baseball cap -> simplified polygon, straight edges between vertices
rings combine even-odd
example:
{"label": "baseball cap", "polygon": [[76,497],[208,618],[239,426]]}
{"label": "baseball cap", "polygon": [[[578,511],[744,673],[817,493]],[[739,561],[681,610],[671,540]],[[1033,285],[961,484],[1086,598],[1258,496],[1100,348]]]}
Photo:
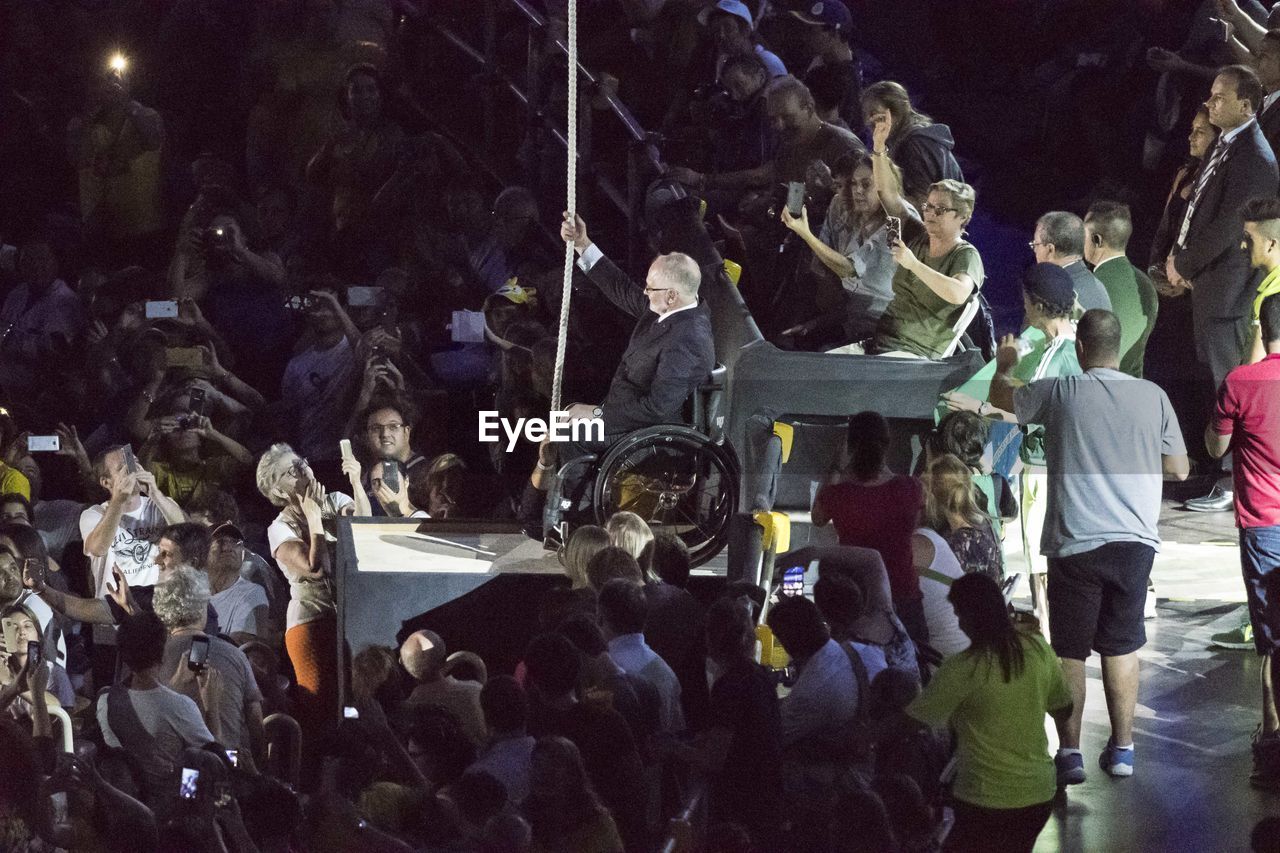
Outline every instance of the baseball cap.
{"label": "baseball cap", "polygon": [[818,26],[829,26],[840,32],[847,32],[852,26],[852,15],[843,0],[818,0],[802,10],[790,10],[790,14],[807,24]]}
{"label": "baseball cap", "polygon": [[232,538],[239,542],[244,542],[244,535],[237,526],[229,522],[224,522],[216,527],[211,534],[211,541],[221,538]]}
{"label": "baseball cap", "polygon": [[699,24],[706,26],[711,15],[717,12],[727,13],[738,17],[745,21],[749,27],[754,27],[754,22],[748,7],[740,0],[719,0],[715,5],[703,9],[698,15]]}
{"label": "baseball cap", "polygon": [[1023,275],[1023,287],[1027,294],[1043,302],[1055,305],[1069,305],[1075,302],[1075,295],[1071,275],[1063,268],[1053,263],[1037,263]]}

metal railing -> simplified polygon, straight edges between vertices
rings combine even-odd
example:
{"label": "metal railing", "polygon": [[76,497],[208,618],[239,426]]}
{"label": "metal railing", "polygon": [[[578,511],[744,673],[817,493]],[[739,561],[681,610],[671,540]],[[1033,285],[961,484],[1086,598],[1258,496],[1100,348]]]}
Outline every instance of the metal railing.
{"label": "metal railing", "polygon": [[[440,44],[452,50],[478,68],[481,151],[489,165],[507,158],[501,131],[512,115],[509,107],[514,106],[523,114],[525,141],[539,134],[555,142],[555,149],[567,156],[564,115],[552,103],[557,84],[548,83],[547,70],[552,66],[565,69],[569,53],[563,38],[552,38],[549,20],[523,0],[480,0],[475,4],[481,9],[479,33],[464,34],[446,14],[428,10],[416,22]],[[579,209],[584,218],[611,213],[625,221],[628,265],[634,269],[643,259],[642,233],[644,177],[658,169],[654,134],[649,133],[621,100],[602,85],[602,77],[579,63],[578,157],[577,170]],[[609,173],[592,144],[596,123],[606,118],[614,125],[608,130],[621,134],[627,145],[625,168]],[[527,28],[522,80],[512,75],[512,62],[504,62],[499,50],[499,23]],[[563,193],[562,186],[550,186],[544,175],[547,170],[525,162],[521,179],[541,196]],[[603,202],[608,209],[594,209],[594,202]],[[448,83],[465,83],[459,78]],[[465,23],[475,21],[469,14]]]}

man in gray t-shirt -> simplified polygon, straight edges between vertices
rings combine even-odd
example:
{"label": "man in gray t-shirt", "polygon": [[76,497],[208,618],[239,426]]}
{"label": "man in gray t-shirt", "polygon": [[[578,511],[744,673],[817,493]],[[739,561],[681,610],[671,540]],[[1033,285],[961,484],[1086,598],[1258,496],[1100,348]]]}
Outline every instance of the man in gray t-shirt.
{"label": "man in gray t-shirt", "polygon": [[1062,746],[1056,758],[1060,785],[1081,783],[1086,778],[1079,746],[1085,691],[1085,661],[1093,650],[1099,651],[1114,730],[1099,762],[1113,776],[1133,775],[1132,723],[1138,684],[1137,650],[1146,642],[1143,615],[1149,574],[1159,542],[1158,524],[1163,478],[1185,479],[1190,471],[1184,442],[1170,402],[1159,386],[1119,372],[1120,324],[1113,312],[1096,308],[1085,313],[1077,329],[1076,352],[1084,374],[1035,381],[1013,391],[1014,410],[1020,424],[1044,424],[1048,482],[1047,514],[1040,547],[1048,559],[1048,594],[1051,641],[1073,694],[1074,708],[1070,719],[1058,725]]}

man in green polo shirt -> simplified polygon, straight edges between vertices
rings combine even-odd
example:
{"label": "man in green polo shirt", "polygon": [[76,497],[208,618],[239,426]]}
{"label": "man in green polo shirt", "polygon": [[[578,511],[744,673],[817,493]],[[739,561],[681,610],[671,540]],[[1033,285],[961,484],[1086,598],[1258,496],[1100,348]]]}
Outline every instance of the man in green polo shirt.
{"label": "man in green polo shirt", "polygon": [[1091,205],[1084,221],[1085,240],[1084,255],[1087,262],[1093,266],[1093,273],[1107,291],[1112,307],[1120,322],[1122,331],[1120,371],[1136,378],[1142,378],[1146,344],[1157,320],[1158,296],[1150,278],[1127,259],[1125,252],[1132,230],[1129,205],[1111,201],[1099,201]]}

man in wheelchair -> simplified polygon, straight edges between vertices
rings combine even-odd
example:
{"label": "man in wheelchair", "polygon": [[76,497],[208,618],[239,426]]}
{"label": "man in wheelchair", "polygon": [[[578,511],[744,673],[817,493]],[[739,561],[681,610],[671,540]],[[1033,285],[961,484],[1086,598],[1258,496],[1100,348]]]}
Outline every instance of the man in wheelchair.
{"label": "man in wheelchair", "polygon": [[[575,403],[566,408],[570,421],[600,417],[604,424],[604,440],[569,441],[555,445],[561,477],[557,496],[548,507],[547,527],[557,527],[560,510],[580,508],[595,470],[595,464],[568,464],[590,454],[602,460],[610,448],[648,426],[685,424],[684,407],[694,393],[708,382],[715,364],[714,340],[709,315],[697,296],[702,274],[695,260],[682,253],[661,254],[650,266],[644,288],[638,287],[590,241],[584,220],[566,215],[561,231],[562,237],[573,244],[579,256],[578,266],[614,305],[638,321],[602,403]],[[627,486],[633,496],[642,491],[645,472],[637,470]],[[635,508],[648,517],[660,508],[639,500]],[[543,454],[535,477],[549,467]],[[655,450],[653,457],[666,455]]]}

